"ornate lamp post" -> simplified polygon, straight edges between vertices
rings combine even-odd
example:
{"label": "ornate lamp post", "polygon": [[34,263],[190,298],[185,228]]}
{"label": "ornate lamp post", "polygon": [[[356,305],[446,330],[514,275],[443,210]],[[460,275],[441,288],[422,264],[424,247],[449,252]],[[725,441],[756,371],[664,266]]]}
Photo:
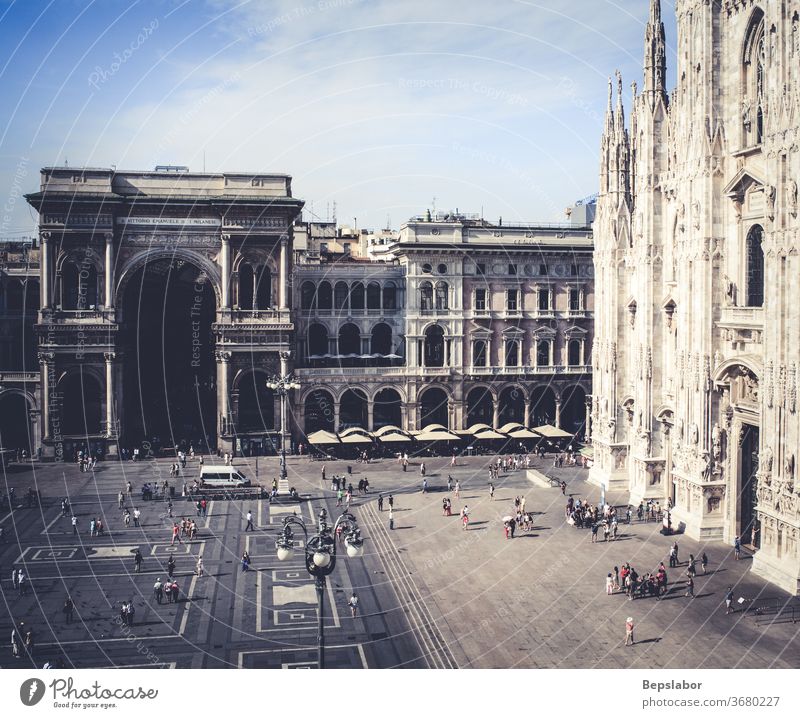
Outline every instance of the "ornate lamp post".
{"label": "ornate lamp post", "polygon": [[287,475],[285,445],[285,439],[287,431],[287,414],[286,401],[289,391],[300,388],[300,384],[296,380],[286,369],[290,354],[286,352],[281,355],[281,374],[272,377],[266,384],[267,388],[278,394],[280,399],[281,413],[280,442],[280,480],[287,480]]}
{"label": "ornate lamp post", "polygon": [[283,518],[283,531],[276,541],[277,558],[281,561],[287,560],[294,555],[294,536],[291,527],[298,526],[304,534],[305,558],[305,566],[308,573],[314,577],[318,603],[318,666],[321,670],[325,667],[324,650],[324,593],[326,585],[326,576],[330,575],[335,567],[337,554],[337,541],[343,540],[347,555],[352,558],[363,556],[363,541],[355,516],[347,512],[342,513],[331,528],[327,522],[327,513],[324,508],[319,515],[319,524],[316,534],[309,538],[309,532],[302,518],[293,515]]}

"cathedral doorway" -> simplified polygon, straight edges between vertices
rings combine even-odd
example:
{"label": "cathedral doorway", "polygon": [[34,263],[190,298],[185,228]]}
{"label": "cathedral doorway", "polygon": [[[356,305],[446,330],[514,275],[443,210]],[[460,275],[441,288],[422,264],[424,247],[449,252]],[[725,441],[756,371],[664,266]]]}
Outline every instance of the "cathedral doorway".
{"label": "cathedral doorway", "polygon": [[749,545],[753,550],[760,547],[760,526],[755,508],[757,501],[756,493],[757,487],[757,476],[759,464],[759,427],[743,423],[740,438],[739,461],[740,469],[738,487],[739,518],[738,531],[742,544]]}
{"label": "cathedral doorway", "polygon": [[211,329],[216,313],[216,298],[211,279],[199,268],[186,260],[165,258],[149,262],[135,272],[124,289],[121,340],[125,362],[123,377],[123,430],[125,439],[134,445],[150,441],[154,449],[191,443],[196,447],[208,443],[212,448],[216,443],[216,367],[214,355],[215,339]]}

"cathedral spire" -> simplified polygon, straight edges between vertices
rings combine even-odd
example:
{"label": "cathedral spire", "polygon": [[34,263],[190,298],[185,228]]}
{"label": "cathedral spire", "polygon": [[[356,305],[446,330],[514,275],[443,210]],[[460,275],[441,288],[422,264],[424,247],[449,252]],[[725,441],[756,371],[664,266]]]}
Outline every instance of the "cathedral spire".
{"label": "cathedral spire", "polygon": [[661,0],[650,0],[650,14],[645,33],[644,70],[644,94],[652,109],[660,98],[666,101],[666,53],[665,32],[661,14]]}
{"label": "cathedral spire", "polygon": [[623,88],[622,75],[620,71],[616,69],[617,89],[617,101],[615,113],[615,126],[618,132],[624,132],[625,128],[625,123],[623,101]]}

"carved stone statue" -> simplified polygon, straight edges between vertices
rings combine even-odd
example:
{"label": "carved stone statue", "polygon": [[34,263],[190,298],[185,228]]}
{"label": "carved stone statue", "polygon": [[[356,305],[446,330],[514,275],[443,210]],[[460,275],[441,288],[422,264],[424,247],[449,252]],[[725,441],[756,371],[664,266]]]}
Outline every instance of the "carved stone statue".
{"label": "carved stone statue", "polygon": [[787,206],[789,213],[793,216],[797,216],[798,210],[798,186],[796,181],[790,178],[788,181],[786,190],[787,194]]}
{"label": "carved stone statue", "polygon": [[698,426],[694,423],[692,423],[689,430],[690,434],[689,433],[690,439],[690,443],[694,445],[698,444],[699,440],[699,431]]}
{"label": "carved stone statue", "polygon": [[715,423],[712,429],[712,455],[715,463],[719,464],[722,454],[722,430],[718,423]]}
{"label": "carved stone statue", "polygon": [[773,453],[770,447],[766,447],[762,453],[761,460],[761,464],[764,472],[771,475],[772,471],[773,461]]}
{"label": "carved stone statue", "polygon": [[751,105],[750,101],[748,97],[744,97],[742,100],[742,105],[741,109],[743,125],[748,132],[750,131],[752,125],[751,114]]}
{"label": "carved stone statue", "polygon": [[764,193],[766,205],[766,214],[770,220],[774,219],[775,215],[776,188],[772,185],[764,185]]}

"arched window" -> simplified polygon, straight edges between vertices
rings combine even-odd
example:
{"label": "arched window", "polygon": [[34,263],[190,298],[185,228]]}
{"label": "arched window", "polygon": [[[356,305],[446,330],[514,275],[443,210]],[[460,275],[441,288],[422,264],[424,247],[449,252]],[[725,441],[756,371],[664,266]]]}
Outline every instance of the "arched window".
{"label": "arched window", "polygon": [[314,323],[309,327],[308,336],[308,356],[321,356],[329,353],[328,340],[328,334],[327,330],[323,325]]}
{"label": "arched window", "polygon": [[[338,342],[338,353],[341,355],[361,355],[360,336],[359,328],[352,324],[345,324],[340,328]],[[353,359],[357,357],[347,357]]]}
{"label": "arched window", "polygon": [[424,365],[427,367],[444,367],[444,330],[439,326],[431,326],[425,331],[424,352]]}
{"label": "arched window", "polygon": [[446,310],[449,308],[448,295],[448,284],[443,281],[437,281],[435,288],[435,308],[438,310]]}
{"label": "arched window", "polygon": [[381,297],[381,290],[380,285],[375,282],[370,282],[367,287],[367,306],[368,310],[376,310],[380,309]]}
{"label": "arched window", "polygon": [[569,341],[568,348],[568,366],[576,366],[580,365],[580,354],[581,344],[580,340],[574,339]]}
{"label": "arched window", "polygon": [[239,266],[238,277],[238,305],[241,310],[251,310],[254,308],[253,303],[254,277],[253,269],[249,263],[244,262]]}
{"label": "arched window", "polygon": [[433,310],[433,285],[428,281],[424,281],[419,285],[420,299],[420,309],[424,312]]}
{"label": "arched window", "polygon": [[519,342],[516,340],[506,340],[505,363],[505,367],[511,367],[518,366],[519,362]]}
{"label": "arched window", "polygon": [[384,323],[380,323],[373,327],[371,334],[371,344],[370,349],[372,354],[380,354],[385,356],[392,353],[392,331],[390,326]]}
{"label": "arched window", "polygon": [[397,290],[395,284],[392,282],[387,282],[383,287],[383,306],[384,310],[393,310],[397,308],[397,296],[396,298]]}
{"label": "arched window", "polygon": [[254,309],[266,309],[272,306],[272,294],[271,296],[272,286],[271,273],[268,265],[264,265],[258,270],[256,289],[256,301]]}
{"label": "arched window", "polygon": [[333,306],[332,289],[330,283],[326,281],[324,281],[319,284],[317,292],[317,302],[319,310],[330,310]]}
{"label": "arched window", "polygon": [[315,305],[315,301],[316,297],[314,284],[309,281],[303,283],[301,290],[301,307],[305,310],[311,310]]}
{"label": "arched window", "polygon": [[365,294],[364,285],[360,282],[356,282],[351,286],[350,299],[350,308],[354,311],[363,311],[365,307]]}
{"label": "arched window", "polygon": [[537,343],[537,366],[550,366],[550,341],[546,340],[539,340]]}
{"label": "arched window", "polygon": [[487,364],[487,359],[486,342],[482,340],[474,341],[473,348],[473,367],[485,367]]}
{"label": "arched window", "polygon": [[334,293],[334,308],[338,310],[347,310],[349,307],[349,286],[344,282],[336,282]]}
{"label": "arched window", "polygon": [[745,36],[743,59],[743,86],[742,118],[745,134],[745,145],[761,144],[763,140],[766,80],[766,48],[764,18],[762,11],[758,8],[754,13]]}
{"label": "arched window", "polygon": [[764,300],[764,257],[762,245],[763,231],[761,225],[754,225],[748,233],[746,241],[746,264],[747,270],[746,285],[747,307],[762,307]]}
{"label": "arched window", "polygon": [[97,302],[97,271],[93,265],[81,265],[71,262],[66,262],[62,269],[62,308],[70,310],[89,310],[95,307]]}

